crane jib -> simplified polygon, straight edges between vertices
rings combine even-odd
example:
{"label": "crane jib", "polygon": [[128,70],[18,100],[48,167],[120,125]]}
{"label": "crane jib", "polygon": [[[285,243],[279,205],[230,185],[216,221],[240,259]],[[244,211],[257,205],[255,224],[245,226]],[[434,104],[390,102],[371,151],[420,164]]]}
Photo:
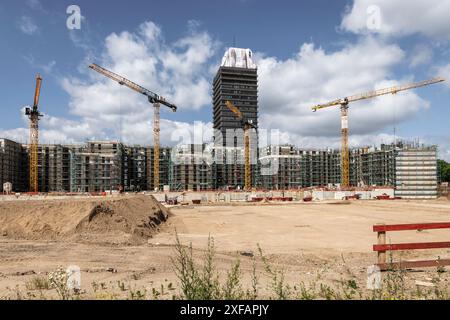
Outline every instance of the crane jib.
{"label": "crane jib", "polygon": [[348,107],[349,103],[372,98],[389,94],[395,94],[399,92],[417,88],[445,81],[443,78],[435,78],[433,79],[409,84],[401,86],[397,86],[371,91],[351,96],[341,99],[334,100],[324,104],[320,104],[312,107],[313,111],[334,106],[340,106],[341,110],[341,168],[342,172],[341,181],[341,187],[345,188],[350,186],[350,164],[349,157],[348,136],[349,128]]}
{"label": "crane jib", "polygon": [[175,112],[177,111],[177,107],[171,103],[167,102],[165,98],[137,84],[113,72],[99,66],[95,64],[92,64],[88,67],[107,77],[115,81],[121,85],[127,86],[127,87],[148,97],[149,103],[159,103],[164,105],[170,108]]}
{"label": "crane jib", "polygon": [[438,77],[433,79],[409,84],[401,86],[397,86],[375,90],[351,96],[347,98],[334,100],[327,103],[317,105],[311,108],[313,111],[317,111],[319,109],[346,104],[349,102],[353,102],[373,98],[389,94],[395,94],[399,92],[408,90],[422,87],[438,83],[445,81],[445,78]]}

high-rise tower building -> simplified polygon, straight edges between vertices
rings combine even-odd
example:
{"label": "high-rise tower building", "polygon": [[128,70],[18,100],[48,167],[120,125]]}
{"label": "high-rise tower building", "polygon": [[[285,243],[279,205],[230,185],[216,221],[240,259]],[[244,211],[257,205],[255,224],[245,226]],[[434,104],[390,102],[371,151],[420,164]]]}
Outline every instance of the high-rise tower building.
{"label": "high-rise tower building", "polygon": [[[252,121],[254,125],[258,127],[258,80],[257,67],[253,60],[253,55],[250,49],[231,48],[226,51],[213,83],[213,111],[214,139],[214,155],[215,163],[213,167],[215,187],[219,188],[228,187],[243,187],[244,181],[244,172],[243,127],[241,122],[227,107],[225,103],[228,99],[240,110],[245,118]],[[258,143],[256,131],[254,129],[251,134],[251,150],[253,186],[256,182],[256,171],[258,155]]]}

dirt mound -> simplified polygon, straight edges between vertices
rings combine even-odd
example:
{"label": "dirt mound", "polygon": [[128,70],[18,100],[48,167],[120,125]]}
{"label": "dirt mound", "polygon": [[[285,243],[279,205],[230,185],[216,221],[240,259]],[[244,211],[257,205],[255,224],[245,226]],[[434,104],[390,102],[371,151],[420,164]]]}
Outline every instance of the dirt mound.
{"label": "dirt mound", "polygon": [[41,240],[62,240],[101,243],[121,244],[128,243],[133,244],[146,242],[157,231],[159,226],[167,220],[169,213],[168,209],[163,206],[152,196],[134,196],[116,199],[44,200],[22,201],[10,201],[0,202],[0,236],[16,239]]}

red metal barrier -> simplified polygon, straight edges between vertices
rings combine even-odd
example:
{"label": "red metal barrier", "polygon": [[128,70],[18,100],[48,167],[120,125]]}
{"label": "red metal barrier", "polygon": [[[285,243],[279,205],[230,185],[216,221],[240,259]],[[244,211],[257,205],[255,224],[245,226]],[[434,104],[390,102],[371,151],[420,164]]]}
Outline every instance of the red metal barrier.
{"label": "red metal barrier", "polygon": [[450,259],[424,260],[420,261],[386,262],[386,251],[405,250],[437,249],[442,248],[450,248],[450,242],[433,242],[411,243],[390,244],[386,244],[386,232],[391,231],[425,230],[436,229],[450,229],[450,222],[442,222],[438,223],[405,224],[387,225],[382,224],[373,226],[373,231],[378,233],[378,244],[373,245],[373,251],[378,252],[378,265],[381,270],[405,268],[428,267],[446,266],[450,265]]}

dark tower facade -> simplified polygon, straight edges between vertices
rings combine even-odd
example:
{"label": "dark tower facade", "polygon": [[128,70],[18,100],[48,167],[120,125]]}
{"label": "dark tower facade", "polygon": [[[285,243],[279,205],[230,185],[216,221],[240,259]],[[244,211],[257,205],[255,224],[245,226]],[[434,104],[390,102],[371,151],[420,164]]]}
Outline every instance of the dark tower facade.
{"label": "dark tower facade", "polygon": [[[213,82],[213,110],[214,142],[214,155],[215,163],[213,167],[214,180],[214,187],[219,189],[227,187],[242,187],[244,183],[244,168],[243,129],[241,121],[226,107],[226,100],[231,101],[242,113],[244,117],[258,126],[258,79],[257,68],[252,59],[252,52],[248,49],[230,48],[225,54],[221,64]],[[258,143],[256,131],[252,131],[251,136],[252,167],[257,167],[258,151]],[[256,181],[256,170],[252,170],[254,186]]]}

